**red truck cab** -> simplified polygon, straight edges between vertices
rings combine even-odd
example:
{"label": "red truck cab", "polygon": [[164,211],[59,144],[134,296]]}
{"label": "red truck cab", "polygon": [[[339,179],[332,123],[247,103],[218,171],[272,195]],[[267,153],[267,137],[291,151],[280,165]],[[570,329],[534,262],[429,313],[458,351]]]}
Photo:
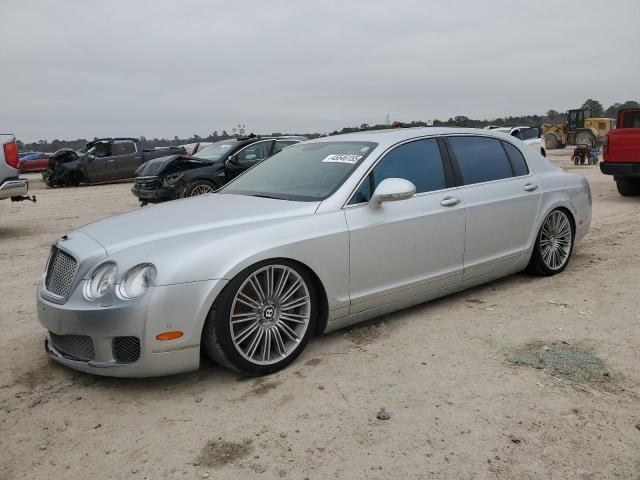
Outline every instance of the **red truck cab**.
{"label": "red truck cab", "polygon": [[600,164],[601,173],[613,176],[619,193],[624,196],[631,196],[640,195],[640,108],[622,110],[618,112],[616,128],[611,130],[606,134],[603,149],[603,160]]}

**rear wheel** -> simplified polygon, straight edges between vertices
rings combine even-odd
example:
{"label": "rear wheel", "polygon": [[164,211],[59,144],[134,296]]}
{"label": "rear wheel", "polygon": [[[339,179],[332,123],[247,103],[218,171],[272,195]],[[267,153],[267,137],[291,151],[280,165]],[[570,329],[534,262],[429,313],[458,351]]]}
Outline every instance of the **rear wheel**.
{"label": "rear wheel", "polygon": [[562,209],[557,209],[549,213],[542,225],[538,234],[530,262],[527,269],[531,273],[543,276],[550,276],[561,272],[565,269],[569,262],[573,247],[574,231],[572,220],[568,212]]}
{"label": "rear wheel", "polygon": [[317,296],[312,277],[296,263],[286,260],[262,262],[241,272],[224,289],[209,315],[202,334],[202,342],[208,355],[215,361],[225,367],[251,375],[263,375],[280,370],[295,360],[305,347],[314,330],[318,309]]}
{"label": "rear wheel", "polygon": [[587,145],[591,147],[593,147],[594,143],[595,143],[595,139],[594,135],[590,132],[587,131],[577,132],[575,140],[577,145]]}
{"label": "rear wheel", "polygon": [[184,196],[189,197],[211,193],[212,193],[217,189],[212,182],[205,180],[197,180],[186,187]]}
{"label": "rear wheel", "polygon": [[640,179],[624,178],[619,178],[615,180],[616,182],[617,189],[620,195],[625,196],[636,196],[640,194]]}

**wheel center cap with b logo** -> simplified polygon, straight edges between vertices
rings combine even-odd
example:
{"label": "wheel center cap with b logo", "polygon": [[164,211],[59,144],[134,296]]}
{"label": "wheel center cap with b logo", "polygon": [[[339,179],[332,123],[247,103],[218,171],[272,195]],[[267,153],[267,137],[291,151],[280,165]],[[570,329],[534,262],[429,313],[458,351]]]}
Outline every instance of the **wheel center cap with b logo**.
{"label": "wheel center cap with b logo", "polygon": [[272,320],[275,314],[275,310],[273,306],[268,306],[264,308],[263,313],[263,317],[267,320]]}

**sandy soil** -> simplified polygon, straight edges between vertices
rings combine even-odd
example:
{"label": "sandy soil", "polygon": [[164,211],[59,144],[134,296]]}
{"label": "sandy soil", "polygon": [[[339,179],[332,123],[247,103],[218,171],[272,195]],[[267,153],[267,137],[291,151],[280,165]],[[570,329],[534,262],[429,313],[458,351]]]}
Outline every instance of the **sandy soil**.
{"label": "sandy soil", "polygon": [[[551,152],[554,163],[590,179],[594,201],[592,230],[563,274],[550,278],[536,278],[521,274],[313,340],[299,360],[285,371],[260,380],[240,378],[206,361],[198,372],[161,379],[131,380],[109,379],[73,372],[47,360],[42,345],[44,333],[35,316],[35,287],[52,240],[76,227],[102,217],[139,208],[126,183],[49,191],[30,174],[38,204],[0,202],[0,390],[0,478],[65,478],[262,478],[318,479],[337,478],[565,479],[640,478],[640,306],[638,284],[640,265],[640,198],[621,198],[612,181],[593,166],[573,167],[568,161],[569,150]],[[566,344],[597,354],[604,363],[604,380],[578,383],[544,369],[510,363],[509,354],[527,345]],[[376,418],[382,406],[390,416],[386,421]]]}

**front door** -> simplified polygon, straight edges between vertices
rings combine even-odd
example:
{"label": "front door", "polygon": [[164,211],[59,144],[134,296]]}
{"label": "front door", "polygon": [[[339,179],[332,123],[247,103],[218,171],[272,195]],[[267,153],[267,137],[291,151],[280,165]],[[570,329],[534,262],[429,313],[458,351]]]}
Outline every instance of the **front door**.
{"label": "front door", "polygon": [[84,165],[88,181],[91,183],[107,181],[109,178],[109,165],[108,161],[111,156],[111,144],[107,141],[99,141],[93,145],[84,161]]}
{"label": "front door", "polygon": [[[437,140],[431,138],[412,141],[399,145],[385,155],[366,177],[344,210],[350,235],[350,282],[351,314],[356,313],[461,282],[465,234],[465,207],[450,175],[445,175],[445,167]],[[401,178],[411,181],[416,187],[416,195],[407,200],[383,203],[379,209],[371,209],[367,203],[376,187],[384,178]]]}
{"label": "front door", "polygon": [[540,202],[540,182],[536,175],[530,175],[525,159],[519,149],[511,143],[494,138],[474,136],[450,136],[447,141],[463,185],[459,188],[467,209],[466,240],[464,259],[464,280],[497,271],[508,267],[520,260],[527,250],[535,234],[533,230]]}

